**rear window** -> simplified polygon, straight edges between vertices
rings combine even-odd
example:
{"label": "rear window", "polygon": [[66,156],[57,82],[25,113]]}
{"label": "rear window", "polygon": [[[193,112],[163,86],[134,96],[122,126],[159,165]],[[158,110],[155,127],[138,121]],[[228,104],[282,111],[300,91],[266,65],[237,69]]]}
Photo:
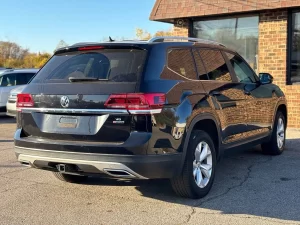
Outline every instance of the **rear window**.
{"label": "rear window", "polygon": [[103,50],[84,52],[71,52],[53,56],[45,66],[41,69],[37,75],[32,81],[32,83],[70,83],[69,78],[96,78],[102,80],[108,80],[114,82],[136,82],[141,73],[145,59],[146,52],[145,50],[131,49],[105,49]]}

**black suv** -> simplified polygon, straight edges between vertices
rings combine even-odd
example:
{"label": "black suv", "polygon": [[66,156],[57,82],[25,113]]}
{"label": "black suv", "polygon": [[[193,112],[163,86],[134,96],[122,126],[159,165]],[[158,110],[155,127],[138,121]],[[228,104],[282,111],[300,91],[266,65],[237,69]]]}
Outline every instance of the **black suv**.
{"label": "black suv", "polygon": [[237,147],[249,147],[261,144],[263,152],[275,155],[281,154],[284,149],[287,120],[287,109],[285,96],[278,86],[272,84],[273,77],[265,72],[258,77],[240,55],[218,43],[193,38],[175,37],[158,37],[147,41],[92,43],[82,43],[57,50],[54,55],[40,71],[17,99],[18,114],[17,119],[17,130],[15,134],[15,150],[18,160],[25,166],[52,171],[58,179],[70,182],[83,182],[89,175],[104,174],[114,177],[142,179],[169,178],[176,193],[182,197],[199,198],[205,196],[212,187],[217,162],[224,151]]}

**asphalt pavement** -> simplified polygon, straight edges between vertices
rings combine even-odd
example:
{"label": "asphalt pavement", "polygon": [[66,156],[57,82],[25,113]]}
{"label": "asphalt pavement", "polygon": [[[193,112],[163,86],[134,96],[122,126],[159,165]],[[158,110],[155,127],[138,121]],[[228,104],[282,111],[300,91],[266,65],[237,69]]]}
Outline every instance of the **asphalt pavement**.
{"label": "asphalt pavement", "polygon": [[13,148],[13,136],[16,125],[14,120],[6,117],[0,117],[0,224],[44,224],[144,224],[252,224],[300,224],[300,149],[300,130],[287,130],[287,150],[280,156],[266,156],[261,154],[259,147],[253,149],[228,152],[218,164],[215,182],[209,196],[199,200],[194,200],[179,198],[173,192],[168,180],[125,180],[96,178],[90,178],[85,184],[69,184],[58,180],[49,172],[23,167],[16,160]]}

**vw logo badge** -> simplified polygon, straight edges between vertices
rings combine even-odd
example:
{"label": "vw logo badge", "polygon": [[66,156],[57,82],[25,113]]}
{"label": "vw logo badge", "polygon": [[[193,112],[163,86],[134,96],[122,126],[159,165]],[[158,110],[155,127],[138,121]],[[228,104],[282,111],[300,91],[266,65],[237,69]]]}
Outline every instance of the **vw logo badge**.
{"label": "vw logo badge", "polygon": [[67,108],[69,106],[69,102],[70,102],[68,97],[66,96],[62,96],[60,100],[61,106],[65,108]]}

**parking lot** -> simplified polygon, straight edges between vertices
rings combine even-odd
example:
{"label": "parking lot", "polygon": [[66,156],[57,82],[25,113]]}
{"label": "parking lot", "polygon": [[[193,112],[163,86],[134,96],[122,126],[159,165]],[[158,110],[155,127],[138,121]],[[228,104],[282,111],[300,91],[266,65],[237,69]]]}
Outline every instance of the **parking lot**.
{"label": "parking lot", "polygon": [[136,180],[132,181],[124,180],[93,178],[81,185],[64,183],[58,180],[49,172],[36,170],[20,166],[16,161],[13,150],[13,135],[16,124],[14,120],[6,117],[0,118],[0,224],[152,224],[280,224],[300,224],[300,173],[300,152],[297,148],[300,144],[300,131],[294,130],[288,130],[287,151],[281,156],[274,157],[262,155],[258,148],[245,151],[227,153],[218,165],[216,179],[211,192],[206,198],[199,200],[193,200],[178,198],[173,192],[167,180],[152,181],[148,180]]}

